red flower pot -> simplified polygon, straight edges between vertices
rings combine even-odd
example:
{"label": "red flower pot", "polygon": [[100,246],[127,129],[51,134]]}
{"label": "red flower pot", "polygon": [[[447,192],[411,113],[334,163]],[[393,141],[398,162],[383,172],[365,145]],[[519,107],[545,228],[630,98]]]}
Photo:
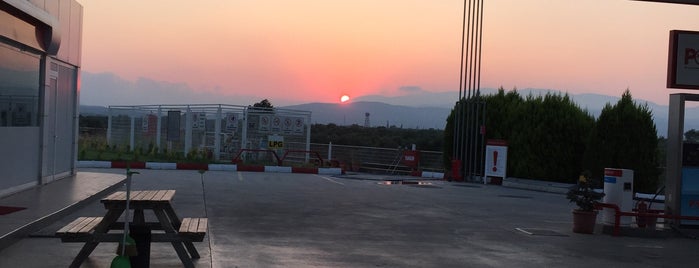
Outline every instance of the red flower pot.
{"label": "red flower pot", "polygon": [[591,211],[573,210],[573,232],[578,233],[589,234],[593,234],[596,223],[596,219],[597,217],[598,211]]}

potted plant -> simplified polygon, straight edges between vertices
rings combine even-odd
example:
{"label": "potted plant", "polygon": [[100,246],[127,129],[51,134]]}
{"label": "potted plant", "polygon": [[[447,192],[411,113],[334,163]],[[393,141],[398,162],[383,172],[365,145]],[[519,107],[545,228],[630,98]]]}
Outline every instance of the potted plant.
{"label": "potted plant", "polygon": [[578,208],[573,210],[573,232],[591,234],[594,232],[594,228],[596,224],[596,220],[598,212],[594,208],[595,203],[601,199],[604,195],[604,193],[595,191],[592,182],[589,178],[589,172],[584,172],[580,176],[576,185],[572,186],[567,193],[567,198],[571,202],[575,202]]}

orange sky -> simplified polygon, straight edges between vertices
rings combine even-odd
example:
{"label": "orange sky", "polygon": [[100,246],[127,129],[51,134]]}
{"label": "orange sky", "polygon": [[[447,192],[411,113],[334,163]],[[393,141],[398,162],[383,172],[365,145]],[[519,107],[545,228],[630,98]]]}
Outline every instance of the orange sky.
{"label": "orange sky", "polygon": [[[400,87],[412,86],[435,92],[452,91],[458,95],[462,0],[254,0],[150,1],[121,0],[117,1],[80,1],[84,7],[83,70],[89,72],[111,72],[129,80],[145,77],[156,80],[186,83],[195,90],[269,98],[275,105],[309,102],[337,102],[343,93],[354,97],[372,94],[397,95]],[[629,87],[634,97],[667,104],[667,94],[674,92],[665,88],[668,35],[670,29],[699,30],[699,6],[677,5],[618,0],[485,0],[482,87],[529,88],[556,89],[573,93],[598,93],[618,96]]]}

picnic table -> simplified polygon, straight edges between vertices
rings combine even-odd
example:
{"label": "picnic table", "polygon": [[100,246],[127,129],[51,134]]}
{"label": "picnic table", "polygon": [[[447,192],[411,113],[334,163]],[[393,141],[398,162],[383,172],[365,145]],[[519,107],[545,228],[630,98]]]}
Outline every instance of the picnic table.
{"label": "picnic table", "polygon": [[[206,232],[209,221],[205,218],[185,218],[180,220],[172,206],[172,200],[176,190],[149,190],[145,191],[131,191],[129,208],[134,211],[131,225],[145,227],[163,232],[151,233],[151,242],[170,242],[185,267],[194,267],[192,260],[200,257],[192,242],[202,242]],[[101,200],[106,210],[106,214],[102,217],[79,217],[56,232],[56,236],[61,238],[62,242],[84,242],[84,245],[69,267],[79,267],[89,256],[100,242],[121,242],[125,223],[118,221],[126,209],[126,192],[118,191]],[[157,222],[147,222],[144,213],[145,209],[154,212]]]}

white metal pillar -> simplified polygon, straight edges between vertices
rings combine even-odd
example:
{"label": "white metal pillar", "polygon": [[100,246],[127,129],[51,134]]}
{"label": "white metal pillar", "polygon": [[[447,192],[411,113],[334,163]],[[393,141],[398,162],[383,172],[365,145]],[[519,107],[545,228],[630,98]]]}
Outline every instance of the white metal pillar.
{"label": "white metal pillar", "polygon": [[191,108],[187,106],[185,118],[185,128],[184,153],[183,151],[185,158],[190,151],[192,146],[192,138],[193,132],[192,134],[193,122],[193,116]]}
{"label": "white metal pillar", "polygon": [[130,150],[135,151],[135,146],[134,148],[135,142],[135,118],[134,116],[130,116]]}
{"label": "white metal pillar", "polygon": [[161,132],[162,120],[161,115],[162,109],[161,111],[161,107],[159,104],[157,111],[157,122],[156,139],[156,143],[157,151],[158,153],[162,152],[161,139]]}
{"label": "white metal pillar", "polygon": [[306,117],[305,119],[304,126],[306,129],[306,139],[305,150],[307,151],[305,154],[305,162],[308,163],[309,161],[309,155],[308,151],[310,151],[310,146],[311,130],[310,126],[311,114],[309,113]]}
{"label": "white metal pillar", "polygon": [[[245,107],[243,112],[243,116],[242,121],[243,119],[241,139],[241,144],[240,148],[242,149],[246,149],[247,139],[248,121],[249,111],[247,107]],[[245,159],[246,154],[241,154],[241,158]]]}
{"label": "white metal pillar", "polygon": [[328,146],[328,150],[327,159],[329,162],[332,158],[332,142],[329,142]]}
{"label": "white metal pillar", "polygon": [[108,108],[108,121],[107,138],[106,136],[107,141],[107,145],[113,145],[111,144],[112,128],[112,109],[110,108]]}
{"label": "white metal pillar", "polygon": [[217,110],[215,125],[214,146],[214,160],[218,161],[220,160],[221,144],[221,130],[222,112],[222,108],[220,104]]}

